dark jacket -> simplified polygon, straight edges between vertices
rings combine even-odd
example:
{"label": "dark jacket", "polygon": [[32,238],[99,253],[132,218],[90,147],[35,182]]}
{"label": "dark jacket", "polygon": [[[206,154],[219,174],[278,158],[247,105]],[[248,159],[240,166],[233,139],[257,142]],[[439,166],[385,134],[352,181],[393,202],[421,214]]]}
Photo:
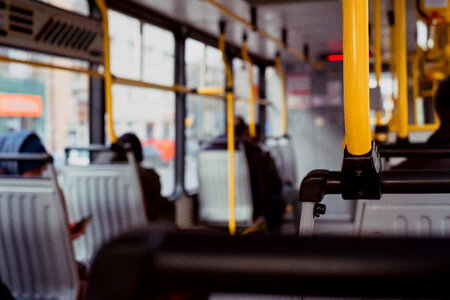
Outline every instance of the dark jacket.
{"label": "dark jacket", "polygon": [[[0,153],[8,153],[12,154],[16,153],[20,153],[24,144],[26,140],[33,138],[39,139],[37,135],[32,131],[26,130],[22,130],[2,135],[0,137]],[[12,175],[16,175],[20,174],[20,165],[18,161],[0,161],[1,172]]]}
{"label": "dark jacket", "polygon": [[[281,197],[282,185],[282,181],[273,159],[269,153],[264,151],[256,144],[236,138],[236,144],[242,143],[244,147],[249,169],[253,204],[253,218],[256,219],[261,216],[266,217],[269,227],[274,228],[281,226],[282,217],[284,210],[284,205]],[[227,141],[225,136],[219,136],[206,146],[203,150],[227,150]]]}
{"label": "dark jacket", "polygon": [[[138,162],[138,166],[141,184],[143,188],[147,218],[150,220],[156,220],[175,221],[175,203],[161,195],[161,185],[159,176],[155,170],[142,167]],[[101,164],[126,161],[126,157],[121,152],[111,151],[99,153],[94,163]]]}
{"label": "dark jacket", "polygon": [[0,299],[7,300],[12,300],[14,299],[9,289],[0,279]]}
{"label": "dark jacket", "polygon": [[[410,158],[400,164],[390,169],[394,170],[420,169],[441,169],[450,170],[450,158],[431,158]],[[435,145],[441,147],[448,145],[450,148],[450,125],[442,125],[426,142],[427,145]]]}

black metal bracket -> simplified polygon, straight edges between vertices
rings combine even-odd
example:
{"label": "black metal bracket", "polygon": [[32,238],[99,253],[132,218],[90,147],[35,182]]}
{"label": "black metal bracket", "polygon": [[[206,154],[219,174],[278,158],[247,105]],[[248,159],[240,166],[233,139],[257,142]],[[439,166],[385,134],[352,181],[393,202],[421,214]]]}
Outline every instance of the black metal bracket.
{"label": "black metal bracket", "polygon": [[380,184],[378,174],[381,170],[381,160],[376,147],[375,143],[372,143],[372,148],[370,152],[361,156],[355,156],[351,154],[345,148],[342,172],[342,197],[347,200],[366,199],[375,199],[379,200],[381,196]]}
{"label": "black metal bracket", "polygon": [[375,142],[378,144],[383,144],[387,141],[389,130],[387,125],[376,125],[375,130]]}
{"label": "black metal bracket", "polygon": [[376,125],[375,129],[375,133],[380,134],[387,134],[389,132],[388,127],[387,125]]}
{"label": "black metal bracket", "polygon": [[381,198],[381,192],[379,174],[381,171],[381,160],[376,147],[375,143],[372,143],[372,148],[370,152],[361,156],[356,156],[352,155],[345,149],[342,172],[334,172],[326,170],[313,170],[303,179],[300,186],[299,197],[299,202],[321,202],[326,194],[342,194],[343,198],[348,200],[367,199],[375,199],[377,200]]}
{"label": "black metal bracket", "polygon": [[341,172],[334,172],[326,170],[313,170],[307,174],[307,175],[302,181],[300,186],[299,199],[300,202],[315,202],[317,203],[322,201],[325,194],[341,194]]}
{"label": "black metal bracket", "polygon": [[396,144],[398,146],[406,146],[410,144],[408,137],[403,138],[397,137]]}

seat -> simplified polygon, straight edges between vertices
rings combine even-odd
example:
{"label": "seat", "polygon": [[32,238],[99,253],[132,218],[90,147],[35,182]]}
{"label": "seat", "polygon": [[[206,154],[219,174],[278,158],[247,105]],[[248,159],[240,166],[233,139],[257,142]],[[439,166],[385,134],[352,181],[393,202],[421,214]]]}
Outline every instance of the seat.
{"label": "seat", "polygon": [[283,138],[279,140],[279,150],[281,154],[283,165],[283,170],[282,175],[284,182],[289,183],[296,187],[297,183],[297,175],[296,164],[295,153],[293,147],[291,138]]}
{"label": "seat", "polygon": [[2,280],[10,289],[13,295],[17,299],[77,299],[79,284],[77,270],[68,227],[68,221],[63,199],[57,184],[54,168],[49,164],[51,178],[26,178],[1,176],[0,181],[0,276]]}
{"label": "seat", "polygon": [[87,166],[65,166],[62,171],[62,185],[67,205],[70,222],[77,221],[87,216],[91,216],[91,220],[87,226],[85,234],[74,241],[74,247],[76,259],[89,267],[97,251],[103,244],[120,235],[129,231],[148,224],[145,211],[144,198],[136,161],[132,152],[127,152],[128,163],[91,164]]}
{"label": "seat", "polygon": [[[228,152],[223,150],[204,150],[199,152],[199,218],[201,222],[213,225],[224,226],[228,224],[229,209],[228,202]],[[247,226],[252,224],[253,210],[253,206],[249,173],[247,159],[243,150],[238,150],[234,152],[235,172],[235,215],[237,226]]]}
{"label": "seat", "polygon": [[278,170],[283,183],[287,184],[290,183],[290,185],[296,186],[297,182],[297,175],[295,155],[291,139],[288,137],[282,137],[280,138],[268,139],[266,146],[269,152],[274,160]]}
{"label": "seat", "polygon": [[358,236],[364,236],[427,237],[450,237],[450,199],[449,195],[443,194],[388,194],[383,196],[381,200],[377,201],[366,200],[358,201],[356,210],[354,234]]}
{"label": "seat", "polygon": [[270,154],[274,161],[280,176],[280,178],[281,176],[284,183],[285,181],[283,177],[284,164],[283,160],[282,153],[278,140],[279,139],[269,139],[268,141],[267,139],[265,146],[267,150]]}

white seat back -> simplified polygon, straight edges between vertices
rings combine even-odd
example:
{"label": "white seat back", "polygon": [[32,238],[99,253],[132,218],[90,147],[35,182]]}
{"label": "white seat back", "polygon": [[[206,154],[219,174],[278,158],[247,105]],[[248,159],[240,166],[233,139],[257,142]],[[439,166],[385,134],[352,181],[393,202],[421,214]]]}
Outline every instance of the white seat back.
{"label": "white seat back", "polygon": [[118,164],[94,164],[87,166],[66,166],[62,171],[62,185],[68,209],[70,222],[77,221],[87,216],[91,216],[91,220],[86,229],[86,233],[74,241],[75,257],[80,261],[89,266],[100,247],[113,238],[137,228],[147,225],[143,192],[136,163],[133,155],[128,153],[129,163]]}
{"label": "white seat back", "polygon": [[390,195],[383,195],[382,199],[378,201],[365,200],[357,202],[357,207],[354,233],[359,236],[387,236],[410,237],[450,237],[450,195],[446,194],[406,194],[398,195],[392,194]]}
{"label": "white seat back", "polygon": [[16,299],[76,299],[78,292],[78,274],[71,243],[65,206],[54,176],[51,178],[0,178],[0,276],[2,280],[10,289]]}
{"label": "white seat back", "polygon": [[297,185],[297,175],[295,154],[291,140],[287,138],[281,138],[273,140],[268,140],[266,146],[268,150],[275,162],[278,171],[283,183],[290,183],[295,186]]}
{"label": "white seat back", "polygon": [[[199,217],[202,222],[220,225],[227,225],[229,215],[228,196],[228,152],[224,150],[208,150],[199,152]],[[253,210],[253,204],[251,191],[250,178],[246,156],[243,150],[235,151],[234,157],[235,167],[235,217],[238,225],[247,226],[252,224]]]}
{"label": "white seat back", "polygon": [[283,162],[283,176],[284,182],[290,182],[294,186],[296,186],[298,181],[297,176],[296,162],[294,148],[291,140],[286,138],[282,138],[279,142],[280,151]]}

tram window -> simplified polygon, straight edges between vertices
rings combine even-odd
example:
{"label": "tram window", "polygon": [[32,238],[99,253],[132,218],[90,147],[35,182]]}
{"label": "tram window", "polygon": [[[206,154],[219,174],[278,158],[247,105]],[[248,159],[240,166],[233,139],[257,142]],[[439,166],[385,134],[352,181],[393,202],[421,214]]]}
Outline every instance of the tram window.
{"label": "tram window", "polygon": [[67,10],[71,11],[87,16],[89,15],[89,10],[88,1],[86,0],[38,0],[40,1],[51,5],[57,7]]}
{"label": "tram window", "polygon": [[[392,97],[393,89],[397,83],[393,81],[390,72],[383,72],[380,76],[380,88],[381,94],[383,101],[383,108],[385,112],[386,117],[389,119],[392,115],[394,107],[394,101]],[[377,84],[375,74],[370,72],[369,77],[369,88],[375,88]],[[371,111],[372,124],[375,124],[376,113],[372,108]]]}
{"label": "tram window", "polygon": [[[186,137],[185,172],[185,186],[188,191],[192,191],[198,188],[197,165],[198,167],[198,154],[200,142],[204,140],[208,140],[225,132],[225,101],[194,95],[187,95]],[[223,66],[221,53],[218,49],[207,46],[202,43],[192,39],[187,39],[186,44],[186,69],[187,85],[192,88],[197,87],[224,87],[225,81],[225,72]]]}
{"label": "tram window", "polygon": [[170,85],[174,84],[174,59],[175,43],[173,34],[168,31],[149,24],[143,24],[142,51],[141,58],[142,56],[141,68],[142,80],[166,85]]}
{"label": "tram window", "polygon": [[114,75],[134,79],[139,79],[141,75],[140,67],[141,63],[141,42],[140,21],[136,19],[109,9],[108,14],[110,27],[111,71]]}
{"label": "tram window", "polygon": [[[88,79],[87,75],[58,70],[41,68],[22,64],[1,62],[0,67],[0,134],[21,129],[35,130],[44,142],[46,149],[55,157],[55,168],[59,169],[64,164],[64,148],[70,146],[87,146],[89,140],[88,117]],[[0,55],[22,60],[40,61],[51,64],[77,68],[86,68],[87,64],[74,60],[1,47]],[[74,163],[84,163],[85,159],[75,159]]]}
{"label": "tram window", "polygon": [[281,118],[281,84],[280,79],[276,70],[274,67],[266,67],[265,75],[266,89],[266,95],[268,100],[270,101],[271,105],[267,107],[267,119],[265,131],[267,135],[272,136],[279,136],[283,135],[283,132]]}
{"label": "tram window", "polygon": [[[117,136],[129,132],[133,132],[138,136],[142,143],[144,155],[143,166],[155,169],[159,174],[162,187],[162,195],[167,196],[173,193],[174,187],[175,124],[175,93],[166,91],[118,85],[113,85],[112,89],[113,97],[113,117],[115,122],[114,126]],[[175,41],[172,33],[168,31],[149,24],[143,23],[136,19],[114,11],[109,11],[111,47],[111,69],[113,74],[117,76],[161,84],[172,85],[174,81],[174,55]]]}
{"label": "tram window", "polygon": [[[162,195],[167,196],[171,195],[174,189],[174,166],[175,144],[175,94],[172,92],[128,86],[114,85],[112,91],[114,96],[113,107],[113,117],[115,121],[115,127],[116,135],[119,136],[127,132],[132,132],[136,134],[140,140],[142,144],[144,159],[142,163],[144,167],[152,168],[156,170],[160,177],[162,188]],[[149,123],[151,128],[149,131]]]}
{"label": "tram window", "polygon": [[426,24],[422,20],[418,20],[416,21],[417,35],[417,40],[416,40],[418,47],[425,51],[428,50],[428,41],[429,43],[428,36],[428,29]]}
{"label": "tram window", "polygon": [[[249,77],[248,66],[245,61],[238,58],[234,58],[232,63],[233,65],[234,87],[235,98],[239,100],[235,102],[235,114],[243,117],[246,122],[249,123],[249,105],[248,100],[250,96]],[[253,86],[256,91],[255,96],[256,100],[258,96],[257,87],[258,82],[259,69],[257,65],[253,65]],[[258,123],[258,104],[255,104],[255,122]]]}

